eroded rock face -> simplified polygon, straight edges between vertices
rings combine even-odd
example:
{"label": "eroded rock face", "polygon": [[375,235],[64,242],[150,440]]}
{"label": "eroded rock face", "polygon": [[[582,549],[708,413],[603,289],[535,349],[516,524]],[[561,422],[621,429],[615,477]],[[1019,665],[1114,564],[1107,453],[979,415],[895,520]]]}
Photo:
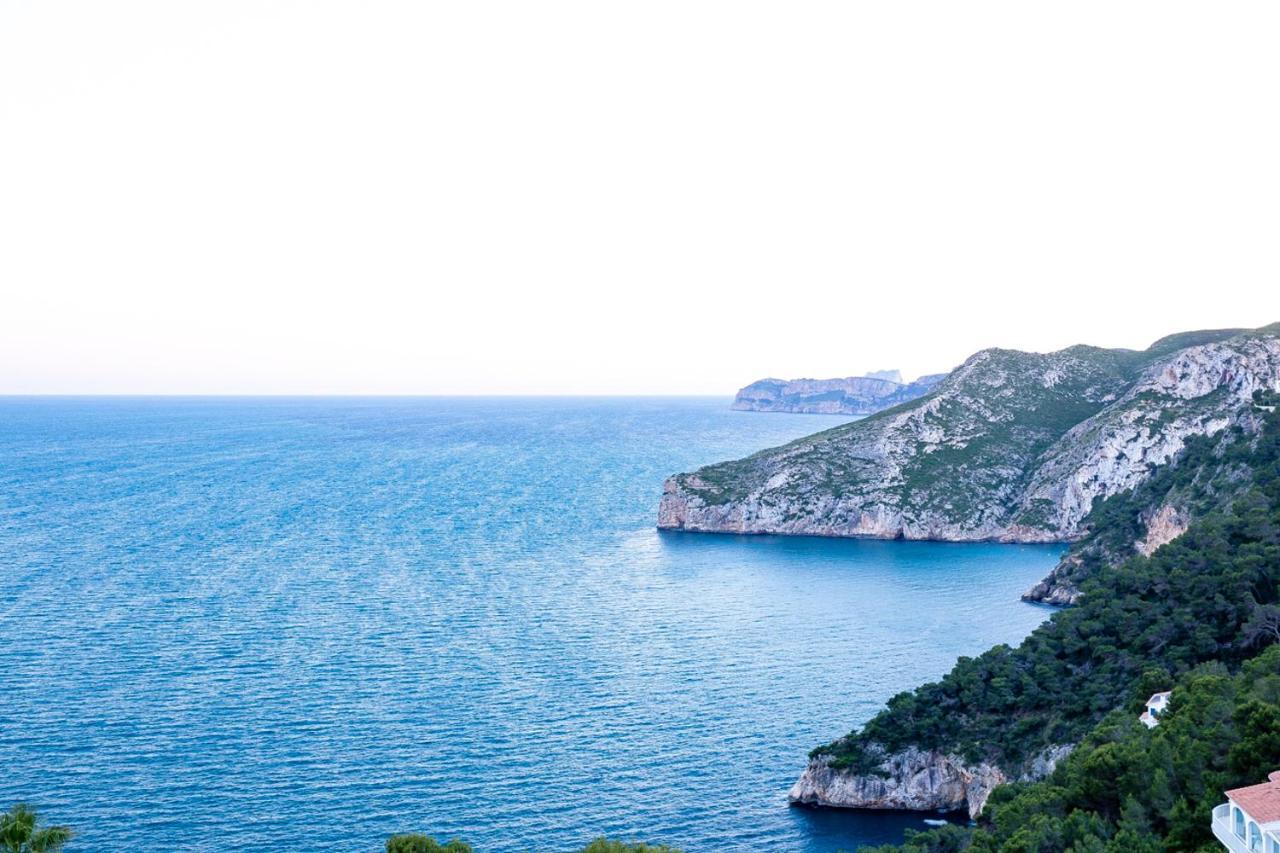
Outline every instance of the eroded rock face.
{"label": "eroded rock face", "polygon": [[1071,563],[1061,564],[1045,578],[1026,591],[1020,598],[1025,601],[1053,606],[1062,607],[1076,604],[1081,596],[1081,592],[1072,578]]}
{"label": "eroded rock face", "polygon": [[[1077,582],[1082,576],[1080,556],[1069,552],[1047,577],[1027,590],[1021,597],[1025,601],[1055,606],[1069,606],[1077,603],[1082,595]],[[1132,543],[1133,553],[1149,556],[1162,546],[1182,535],[1189,527],[1192,519],[1191,514],[1167,502],[1142,514],[1141,519],[1146,531],[1143,537]],[[1128,555],[1119,555],[1119,560]]]}
{"label": "eroded rock face", "polygon": [[1076,347],[1047,355],[988,349],[970,358],[926,396],[912,404],[736,461],[715,465],[667,479],[659,510],[659,527],[696,531],[1012,542],[1068,542],[1077,539],[1095,499],[1135,487],[1180,452],[1191,435],[1214,435],[1236,424],[1248,429],[1256,423],[1250,397],[1257,388],[1280,390],[1280,341],[1272,330],[1199,334],[1201,342],[1175,350],[1159,343],[1147,354]]}
{"label": "eroded rock face", "polygon": [[1046,751],[1034,759],[1022,773],[1012,777],[999,767],[985,763],[970,765],[955,756],[912,748],[899,753],[883,754],[879,774],[856,774],[831,768],[826,757],[813,758],[787,795],[792,803],[836,808],[965,811],[974,819],[981,813],[992,791],[1012,778],[1029,781],[1044,778],[1070,750],[1070,746],[1059,746]]}
{"label": "eroded rock face", "polygon": [[1150,556],[1155,550],[1182,535],[1189,528],[1190,518],[1186,513],[1171,505],[1163,505],[1145,520],[1147,528],[1145,536],[1135,544],[1135,549],[1145,556]]}

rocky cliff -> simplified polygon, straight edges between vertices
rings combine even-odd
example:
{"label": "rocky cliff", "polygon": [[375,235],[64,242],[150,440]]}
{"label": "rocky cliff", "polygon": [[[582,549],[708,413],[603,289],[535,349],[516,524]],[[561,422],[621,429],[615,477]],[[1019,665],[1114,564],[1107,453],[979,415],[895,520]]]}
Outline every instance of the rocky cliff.
{"label": "rocky cliff", "polygon": [[[1011,780],[1004,770],[988,762],[968,763],[958,756],[913,748],[890,754],[878,747],[871,751],[880,762],[872,772],[857,775],[832,767],[829,755],[816,755],[788,793],[789,800],[795,804],[842,808],[934,811],[965,811],[974,819],[980,814],[994,788]],[[1071,748],[1064,746],[1047,750],[1030,762],[1016,778],[1021,781],[1033,781],[1047,776]]]}
{"label": "rocky cliff", "polygon": [[1054,605],[1077,604],[1082,593],[1080,583],[1105,565],[1118,563],[1135,554],[1147,556],[1182,535],[1197,517],[1225,509],[1253,483],[1253,446],[1264,411],[1261,407],[1245,407],[1236,413],[1230,428],[1188,437],[1180,451],[1165,465],[1157,468],[1138,485],[1098,501],[1080,523],[1082,537],[1074,542],[1050,575],[1023,594],[1024,600]]}
{"label": "rocky cliff", "polygon": [[[896,695],[857,729],[810,752],[811,761],[790,793],[794,802],[857,808],[965,809],[982,820],[971,833],[951,827],[914,836],[902,850],[1060,850],[1077,840],[1074,849],[1155,850],[1182,844],[1189,838],[1178,814],[1208,814],[1219,786],[1196,786],[1201,778],[1222,768],[1226,752],[1256,755],[1267,746],[1232,728],[1246,704],[1258,714],[1267,701],[1261,687],[1280,664],[1274,629],[1280,598],[1280,392],[1259,390],[1252,398],[1260,423],[1241,422],[1210,435],[1191,436],[1177,456],[1138,486],[1096,503],[1084,522],[1089,528],[1078,554],[1082,566],[1112,548],[1132,556],[1102,564],[1087,582],[1076,606],[1054,612],[1016,646],[998,644],[974,657],[962,657],[940,678]],[[1153,732],[1140,722],[1148,698],[1156,689],[1173,689],[1175,703]],[[1041,779],[1057,764],[1047,782],[1000,787],[1009,778]]]}
{"label": "rocky cliff", "polygon": [[[858,421],[738,460],[671,477],[664,485],[658,526],[695,531],[1074,543],[1057,570],[1026,597],[1051,603],[1074,604],[1090,571],[1136,553],[1153,553],[1177,539],[1200,514],[1228,505],[1252,480],[1251,467],[1268,407],[1254,395],[1280,393],[1280,328],[1279,324],[1255,330],[1218,330],[1170,336],[1140,352],[1079,346],[1046,355],[991,349],[977,353],[923,397]],[[944,681],[898,697],[861,731],[819,749],[789,794],[794,803],[854,808],[965,809],[977,816],[993,788],[1009,779],[1042,779],[1070,747],[1054,746],[1032,755],[1009,748],[1007,735],[1030,721],[992,722],[1007,717],[1015,693],[1032,705],[1041,701],[1036,682],[1023,683],[1026,667],[1005,662],[1036,658],[1048,677],[1067,685],[1093,671],[1096,660],[1075,661],[1083,647],[1070,624],[1054,622],[1017,651],[1000,646],[977,659],[963,659]],[[1021,739],[1059,744],[1072,725],[1058,717],[1062,697],[1038,716]],[[1168,642],[1155,637],[1153,650],[1129,663],[1137,669]],[[1083,612],[1108,598],[1084,601]]]}
{"label": "rocky cliff", "polygon": [[[1134,488],[1176,457],[1194,436],[1218,436],[1231,428],[1254,429],[1253,391],[1280,388],[1280,327],[1262,329],[1195,332],[1163,339],[1144,352],[1078,346],[1045,355],[992,348],[975,354],[923,397],[852,423],[740,460],[713,465],[667,479],[659,509],[659,528],[695,531],[1014,542],[1070,542],[1087,533],[1083,523],[1096,501]],[[1174,515],[1160,517],[1167,536]]]}
{"label": "rocky cliff", "polygon": [[904,383],[898,370],[874,372],[865,376],[821,380],[809,379],[787,380],[763,379],[746,386],[737,393],[731,408],[746,411],[866,415],[921,397],[944,378],[945,374],[923,376],[911,383]]}

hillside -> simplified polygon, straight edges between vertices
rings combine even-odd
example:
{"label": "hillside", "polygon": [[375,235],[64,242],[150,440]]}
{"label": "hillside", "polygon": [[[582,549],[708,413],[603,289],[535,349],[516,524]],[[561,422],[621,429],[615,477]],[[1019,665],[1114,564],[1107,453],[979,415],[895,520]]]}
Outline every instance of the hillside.
{"label": "hillside", "polygon": [[[659,528],[691,531],[1010,542],[1073,542],[1087,536],[1095,501],[1138,488],[1200,436],[1219,443],[1257,432],[1260,414],[1250,401],[1255,390],[1280,388],[1280,326],[1259,329],[1199,331],[1166,337],[1142,352],[1078,346],[1047,354],[991,349],[977,353],[922,397],[852,423],[735,461],[712,465],[667,479],[659,510]],[[1178,505],[1151,515],[1139,538],[1155,543],[1186,526]]]}
{"label": "hillside", "polygon": [[[1280,412],[1264,412],[1261,432],[1249,442],[1247,484],[1233,503],[1193,521],[1184,535],[1152,552],[1097,571],[1078,607],[1060,611],[1016,648],[997,647],[974,659],[963,658],[941,681],[895,697],[863,729],[813,752],[811,763],[791,793],[796,801],[859,807],[964,807],[983,821],[976,830],[950,827],[913,836],[901,850],[922,853],[967,850],[1196,851],[1211,843],[1210,812],[1227,788],[1257,783],[1280,763],[1280,537]],[[1137,719],[1144,699],[1154,691],[1172,689],[1172,698],[1157,727],[1148,731]],[[1274,407],[1280,395],[1259,395],[1259,403]]]}
{"label": "hillside", "polygon": [[732,405],[732,409],[744,411],[866,415],[921,397],[947,375],[941,374],[923,376],[911,383],[905,383],[897,370],[874,372],[865,376],[818,380],[814,379],[783,380],[770,378],[757,381],[739,390]]}
{"label": "hillside", "polygon": [[1280,647],[1272,645],[1234,673],[1219,662],[1207,662],[1164,686],[1172,689],[1171,705],[1151,731],[1139,722],[1135,702],[1106,716],[1044,781],[1008,785],[993,792],[980,826],[972,829],[955,826],[911,834],[904,845],[861,849],[863,853],[955,853],[959,851],[1097,851],[1101,853],[1162,853],[1222,850],[1210,831],[1211,810],[1224,799],[1223,791],[1264,781],[1280,762]]}

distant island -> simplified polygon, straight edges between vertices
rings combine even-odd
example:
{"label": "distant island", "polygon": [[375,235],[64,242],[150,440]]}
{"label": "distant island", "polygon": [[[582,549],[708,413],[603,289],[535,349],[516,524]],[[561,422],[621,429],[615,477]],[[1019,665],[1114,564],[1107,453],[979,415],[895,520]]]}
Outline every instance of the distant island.
{"label": "distant island", "polygon": [[940,374],[922,376],[910,383],[905,382],[897,369],[872,372],[861,376],[827,379],[803,379],[785,380],[773,378],[761,379],[739,390],[732,405],[733,409],[743,411],[826,414],[868,415],[923,396],[948,375]]}

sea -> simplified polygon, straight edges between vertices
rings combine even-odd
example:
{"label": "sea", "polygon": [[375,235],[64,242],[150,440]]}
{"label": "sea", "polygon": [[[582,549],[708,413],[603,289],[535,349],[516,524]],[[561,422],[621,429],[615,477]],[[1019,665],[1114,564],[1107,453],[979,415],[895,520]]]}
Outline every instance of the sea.
{"label": "sea", "polygon": [[0,398],[0,808],[22,800],[78,835],[66,851],[378,851],[392,832],[420,831],[488,851],[573,851],[599,835],[668,844],[689,851],[834,851],[899,840],[929,815],[789,808],[785,795],[813,748],[857,728],[894,694],[943,675],[958,657],[1019,640],[1049,615],[1018,596],[1056,563],[1059,547],[663,533],[654,526],[664,476],[746,454],[849,421],[843,417],[734,412],[722,398],[26,398]]}

